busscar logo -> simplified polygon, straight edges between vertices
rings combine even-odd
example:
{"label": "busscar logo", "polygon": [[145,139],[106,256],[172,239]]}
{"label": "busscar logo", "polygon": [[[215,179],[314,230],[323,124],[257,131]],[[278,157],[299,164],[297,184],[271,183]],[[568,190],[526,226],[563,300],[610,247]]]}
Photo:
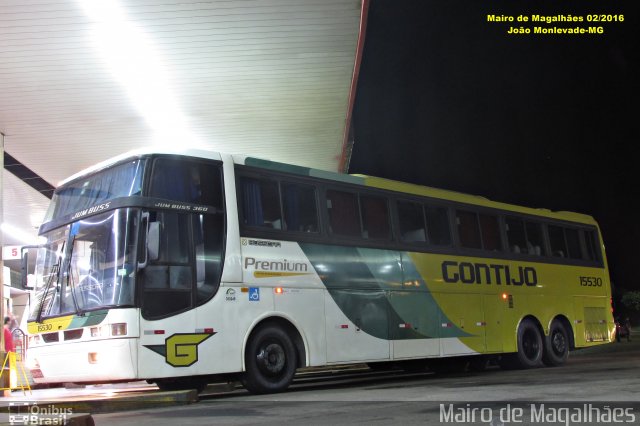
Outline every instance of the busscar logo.
{"label": "busscar logo", "polygon": [[264,240],[250,239],[246,238],[242,238],[240,243],[244,246],[266,247],[273,248],[278,248],[282,247],[282,243],[278,241]]}
{"label": "busscar logo", "polygon": [[166,362],[173,367],[187,367],[192,365],[198,361],[198,346],[217,332],[211,333],[177,333],[165,339],[165,345],[145,345],[143,346],[165,357]]}

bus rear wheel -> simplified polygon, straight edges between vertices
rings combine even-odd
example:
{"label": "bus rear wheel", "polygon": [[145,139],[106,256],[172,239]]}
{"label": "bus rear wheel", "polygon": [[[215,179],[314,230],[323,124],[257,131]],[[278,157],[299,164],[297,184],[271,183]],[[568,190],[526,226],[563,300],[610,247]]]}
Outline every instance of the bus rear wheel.
{"label": "bus rear wheel", "polygon": [[285,390],[293,380],[297,364],[297,357],[294,345],[288,334],[280,327],[269,325],[260,328],[250,337],[245,354],[246,371],[242,381],[246,389],[253,393],[259,394],[280,392]]}
{"label": "bus rear wheel", "polygon": [[542,360],[545,365],[550,366],[559,366],[565,363],[568,357],[569,349],[569,340],[567,331],[562,323],[555,319],[550,326],[548,337],[547,335],[545,339],[544,352]]}

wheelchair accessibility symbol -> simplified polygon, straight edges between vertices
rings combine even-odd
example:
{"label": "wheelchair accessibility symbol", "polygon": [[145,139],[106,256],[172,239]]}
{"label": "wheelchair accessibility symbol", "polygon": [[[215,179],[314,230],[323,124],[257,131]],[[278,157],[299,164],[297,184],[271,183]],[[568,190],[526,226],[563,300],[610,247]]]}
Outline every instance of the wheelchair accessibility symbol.
{"label": "wheelchair accessibility symbol", "polygon": [[255,287],[250,287],[249,290],[249,300],[252,301],[259,301],[260,299],[260,295],[259,288]]}

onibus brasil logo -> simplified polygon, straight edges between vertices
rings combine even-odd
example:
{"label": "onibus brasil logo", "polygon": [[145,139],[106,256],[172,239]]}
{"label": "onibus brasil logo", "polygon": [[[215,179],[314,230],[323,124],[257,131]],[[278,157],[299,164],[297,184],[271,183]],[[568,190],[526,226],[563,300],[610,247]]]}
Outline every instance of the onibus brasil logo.
{"label": "onibus brasil logo", "polygon": [[217,333],[213,332],[211,333],[177,333],[165,339],[165,345],[145,345],[143,346],[165,357],[166,362],[173,367],[187,367],[192,365],[198,361],[198,346],[207,339]]}

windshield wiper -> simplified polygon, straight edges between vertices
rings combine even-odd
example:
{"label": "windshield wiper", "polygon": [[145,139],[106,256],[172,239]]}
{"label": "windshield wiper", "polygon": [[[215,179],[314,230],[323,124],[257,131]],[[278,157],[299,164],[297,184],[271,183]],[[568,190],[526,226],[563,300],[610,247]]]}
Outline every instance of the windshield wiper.
{"label": "windshield wiper", "polygon": [[[59,276],[61,269],[61,264],[62,256],[58,256],[57,263],[53,265],[51,273],[42,293],[40,304],[38,309],[38,313],[36,317],[36,322],[41,323],[42,321],[42,316],[44,308],[46,297],[55,278],[56,283],[60,282],[59,281]],[[65,242],[63,242],[61,248],[60,253],[64,253]],[[53,300],[50,302],[53,303]]]}
{"label": "windshield wiper", "polygon": [[67,286],[70,287],[71,294],[74,305],[75,311],[77,315],[83,315],[84,311],[80,309],[77,300],[75,290],[75,286],[73,280],[71,271],[73,260],[73,253],[75,246],[76,237],[74,234],[71,244],[69,256],[69,260],[67,268]]}

